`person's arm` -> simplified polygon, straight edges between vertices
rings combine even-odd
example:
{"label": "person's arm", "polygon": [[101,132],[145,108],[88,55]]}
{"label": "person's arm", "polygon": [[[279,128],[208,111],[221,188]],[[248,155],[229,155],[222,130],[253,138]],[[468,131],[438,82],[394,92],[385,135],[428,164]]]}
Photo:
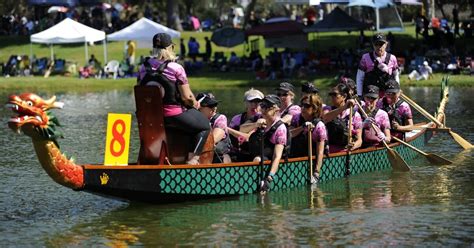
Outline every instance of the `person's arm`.
{"label": "person's arm", "polygon": [[356,77],[357,89],[357,94],[358,96],[362,96],[363,92],[363,81],[365,76],[365,72],[358,68]]}
{"label": "person's arm", "polygon": [[402,126],[396,123],[394,123],[393,128],[398,131],[404,132],[408,132],[412,130],[413,124],[413,119],[409,118],[411,119],[407,119],[407,123],[409,124]]}
{"label": "person's arm", "polygon": [[324,141],[320,141],[316,143],[316,152],[317,156],[316,167],[316,172],[318,172],[319,173],[322,166],[323,159],[324,153],[324,149],[325,143]]}
{"label": "person's arm", "polygon": [[354,150],[360,148],[362,144],[362,129],[357,129],[356,138],[355,142],[353,142],[353,147],[352,145],[351,150]]}
{"label": "person's arm", "polygon": [[386,143],[390,143],[391,141],[391,135],[390,130],[389,128],[385,128],[383,133],[385,134],[385,141]]}
{"label": "person's arm", "polygon": [[182,101],[183,101],[185,106],[189,107],[193,107],[197,108],[199,107],[199,103],[196,101],[195,97],[190,88],[189,84],[178,84],[178,88],[180,92]]}
{"label": "person's arm", "polygon": [[284,146],[285,145],[280,144],[276,144],[274,148],[274,154],[272,160],[270,173],[272,174],[276,174],[277,171],[279,166],[280,161],[282,157]]}
{"label": "person's arm", "polygon": [[346,109],[351,106],[354,106],[355,104],[355,100],[351,99],[346,101],[345,105],[342,106],[330,111],[325,113],[323,111],[323,121],[325,124],[335,119],[341,113]]}
{"label": "person's arm", "polygon": [[219,128],[213,128],[212,132],[214,140],[214,143],[218,143],[219,142],[223,139],[225,135],[225,131],[223,129]]}
{"label": "person's arm", "polygon": [[243,133],[248,133],[258,128],[259,126],[260,125],[256,122],[251,122],[253,123],[245,123],[240,126],[239,131]]}
{"label": "person's arm", "polygon": [[248,141],[249,138],[252,133],[253,132],[247,133],[241,132],[232,128],[228,127],[227,129],[230,135],[231,135],[237,138],[241,138],[241,137],[245,140],[243,141]]}
{"label": "person's arm", "polygon": [[290,125],[293,117],[291,114],[287,114],[281,118],[281,121],[288,125]]}

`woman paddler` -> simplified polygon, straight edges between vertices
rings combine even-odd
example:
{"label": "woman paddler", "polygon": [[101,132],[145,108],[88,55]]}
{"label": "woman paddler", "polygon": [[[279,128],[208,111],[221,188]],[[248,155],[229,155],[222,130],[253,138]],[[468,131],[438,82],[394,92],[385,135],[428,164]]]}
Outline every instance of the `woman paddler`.
{"label": "woman paddler", "polygon": [[213,135],[214,143],[214,156],[213,163],[230,163],[231,159],[229,154],[231,147],[231,143],[228,131],[227,130],[227,117],[223,114],[217,112],[217,107],[219,102],[217,101],[212,93],[198,93],[197,96],[197,100],[200,104],[199,111],[205,115],[209,120],[212,129],[211,134]]}
{"label": "woman paddler", "polygon": [[312,130],[311,134],[313,149],[315,151],[316,159],[316,169],[313,176],[319,182],[319,174],[322,164],[327,138],[327,132],[326,127],[321,118],[323,105],[320,97],[316,94],[305,94],[301,100],[302,109],[301,114],[296,116],[295,120],[292,124],[291,133],[292,137],[290,157],[297,157],[308,156],[308,130]]}
{"label": "woman paddler", "polygon": [[210,127],[209,122],[203,114],[198,111],[199,105],[194,96],[190,88],[184,67],[174,61],[178,58],[173,51],[174,47],[171,37],[165,33],[158,33],[153,37],[152,44],[153,44],[152,57],[147,57],[139,70],[138,80],[138,84],[143,85],[152,85],[161,86],[163,97],[163,109],[165,128],[171,127],[179,130],[191,136],[192,138],[192,150],[188,155],[187,164],[199,164],[199,158],[210,131]]}
{"label": "woman paddler", "polygon": [[261,183],[260,188],[261,191],[267,191],[269,188],[269,182],[273,181],[277,172],[281,158],[286,154],[289,143],[288,130],[285,124],[280,117],[280,108],[281,102],[278,96],[272,94],[265,97],[260,105],[262,110],[262,118],[257,120],[258,121],[252,124],[254,129],[263,128],[264,157],[261,159],[259,141],[258,135],[262,135],[257,131],[250,137],[251,149],[256,155],[253,161],[259,163],[262,159],[265,160],[271,159],[271,167],[268,174]]}
{"label": "woman paddler", "polygon": [[353,110],[352,124],[351,128],[352,142],[350,145],[348,142],[348,138],[350,107],[355,105],[355,100],[349,98],[349,89],[346,84],[339,83],[330,91],[329,95],[331,99],[332,105],[324,107],[323,112],[323,121],[325,122],[328,133],[328,142],[330,146],[330,152],[336,152],[344,150],[346,147],[351,150],[354,150],[358,148],[362,145],[362,122],[360,114]]}
{"label": "woman paddler", "polygon": [[399,97],[401,93],[400,90],[400,85],[394,80],[390,80],[386,83],[387,87],[385,92],[385,96],[377,102],[377,107],[386,111],[388,114],[391,126],[391,135],[401,139],[405,139],[405,132],[410,132],[413,125],[413,121],[412,112],[409,104],[405,102],[401,99]]}
{"label": "woman paddler", "polygon": [[[372,85],[367,86],[363,96],[364,98],[363,109],[368,117],[364,119],[363,124],[363,145],[366,147],[375,146],[379,145],[382,141],[389,143],[391,139],[390,128],[390,124],[389,117],[387,112],[377,107],[377,102],[379,98],[379,87]],[[375,124],[376,129],[375,131],[371,124]]]}
{"label": "woman paddler", "polygon": [[260,91],[252,88],[244,93],[245,111],[232,117],[228,129],[230,136],[232,144],[231,155],[233,161],[252,161],[253,157],[250,152],[248,144],[248,139],[254,130],[251,128],[245,128],[246,125],[254,123],[258,120],[261,116],[260,104],[264,97],[264,94]]}
{"label": "woman paddler", "polygon": [[280,98],[281,104],[281,109],[280,116],[282,120],[285,124],[289,126],[293,120],[294,116],[299,115],[301,112],[301,107],[296,104],[293,103],[293,99],[295,98],[294,87],[293,85],[287,82],[283,82],[279,84],[279,87],[275,89],[276,93],[276,95]]}

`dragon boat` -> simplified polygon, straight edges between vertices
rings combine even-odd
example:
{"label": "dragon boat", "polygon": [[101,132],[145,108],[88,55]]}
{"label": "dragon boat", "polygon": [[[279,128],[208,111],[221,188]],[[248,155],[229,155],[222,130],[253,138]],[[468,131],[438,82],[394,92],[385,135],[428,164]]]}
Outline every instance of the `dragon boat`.
{"label": "dragon boat", "polygon": [[[52,113],[53,109],[62,108],[62,103],[56,101],[55,97],[45,100],[31,93],[10,96],[7,105],[16,115],[9,120],[8,125],[13,130],[31,137],[35,151],[42,167],[55,182],[78,191],[82,191],[127,201],[137,201],[157,203],[165,203],[234,196],[257,193],[263,172],[268,171],[270,166],[270,160],[262,163],[244,162],[225,164],[212,164],[209,159],[213,152],[206,149],[199,165],[187,165],[178,161],[183,161],[183,153],[178,151],[184,145],[176,141],[181,139],[178,134],[171,135],[164,131],[161,101],[159,89],[155,90],[149,86],[135,86],[135,94],[137,110],[136,114],[140,136],[140,149],[138,161],[124,166],[113,166],[97,164],[77,164],[62,153],[57,140],[60,135],[57,129],[59,123]],[[391,163],[386,149],[394,150],[408,163],[417,157],[418,153],[405,145],[397,142],[385,147],[372,147],[353,151],[347,160],[348,153],[342,152],[325,155],[320,173],[320,183],[357,174],[391,169]],[[306,156],[281,161],[275,180],[271,183],[271,192],[310,184],[310,158]],[[417,148],[422,148],[430,139],[445,119],[444,110],[448,100],[448,86],[447,78],[442,81],[440,102],[435,116],[438,121],[416,124],[419,128],[406,134],[406,142]]]}

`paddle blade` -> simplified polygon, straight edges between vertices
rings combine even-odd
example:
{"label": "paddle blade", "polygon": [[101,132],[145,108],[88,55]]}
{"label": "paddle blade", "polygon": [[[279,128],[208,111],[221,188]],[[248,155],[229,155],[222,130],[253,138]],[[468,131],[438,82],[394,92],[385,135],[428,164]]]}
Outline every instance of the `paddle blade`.
{"label": "paddle blade", "polygon": [[453,162],[442,157],[434,154],[427,154],[427,156],[425,156],[430,163],[434,165],[449,165],[453,163]]}
{"label": "paddle blade", "polygon": [[465,149],[469,149],[474,148],[474,146],[469,142],[456,133],[452,131],[449,132],[449,133],[458,144]]}
{"label": "paddle blade", "polygon": [[387,156],[392,167],[394,171],[400,171],[405,172],[410,171],[410,167],[408,165],[399,154],[399,153],[394,150],[390,148],[388,149],[387,150]]}

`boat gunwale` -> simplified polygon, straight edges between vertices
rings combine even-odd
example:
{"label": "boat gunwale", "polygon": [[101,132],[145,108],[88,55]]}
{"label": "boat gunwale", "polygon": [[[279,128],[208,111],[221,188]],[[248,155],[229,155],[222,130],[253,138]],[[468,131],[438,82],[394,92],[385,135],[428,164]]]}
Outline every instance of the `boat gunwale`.
{"label": "boat gunwale", "polygon": [[[232,163],[207,164],[191,165],[186,164],[166,165],[138,165],[133,163],[126,165],[113,165],[91,164],[86,164],[80,165],[86,170],[157,170],[163,170],[186,169],[206,169],[232,167],[236,167],[257,166],[261,165],[257,162],[236,162]],[[406,139],[406,142],[410,142],[416,139],[427,132],[427,128],[437,126],[433,122],[427,123],[418,123],[414,125],[416,126],[425,125],[425,128],[422,129],[414,135]],[[387,149],[383,146],[375,146],[373,147],[363,148],[352,151],[351,154],[354,155],[362,153],[367,153]],[[324,154],[324,158],[330,158],[344,156],[348,154],[344,151],[329,154],[329,156],[325,155]],[[288,163],[294,162],[298,162],[308,160],[307,156],[303,157],[289,158]],[[402,145],[400,142],[390,143],[389,147],[393,148]],[[271,162],[271,160],[267,160],[263,163],[268,166]],[[279,163],[286,163],[285,159],[281,159]],[[313,160],[315,157],[313,155]]]}

